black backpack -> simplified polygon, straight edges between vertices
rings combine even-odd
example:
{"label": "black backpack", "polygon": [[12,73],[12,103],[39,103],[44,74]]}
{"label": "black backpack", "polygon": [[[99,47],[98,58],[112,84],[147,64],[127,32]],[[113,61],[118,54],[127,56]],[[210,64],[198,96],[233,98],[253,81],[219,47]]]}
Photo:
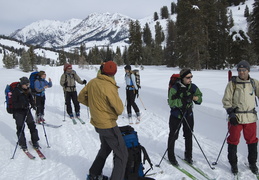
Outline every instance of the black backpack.
{"label": "black backpack", "polygon": [[[152,164],[150,159],[145,148],[139,143],[137,133],[130,125],[126,126],[119,127],[123,137],[126,145],[128,149],[128,160],[125,172],[125,176],[124,180],[138,180],[145,179],[154,180],[154,179],[146,177],[145,176],[149,170],[152,169],[153,164]],[[146,159],[150,165],[150,169],[144,173],[144,169],[143,164],[145,164]],[[143,161],[142,158],[142,153],[143,155]]]}
{"label": "black backpack", "polygon": [[[135,69],[130,72],[135,75],[135,81],[138,88],[141,88],[140,83],[140,74],[138,69]],[[131,78],[131,76],[129,77]],[[131,80],[132,80],[133,79],[131,79]]]}

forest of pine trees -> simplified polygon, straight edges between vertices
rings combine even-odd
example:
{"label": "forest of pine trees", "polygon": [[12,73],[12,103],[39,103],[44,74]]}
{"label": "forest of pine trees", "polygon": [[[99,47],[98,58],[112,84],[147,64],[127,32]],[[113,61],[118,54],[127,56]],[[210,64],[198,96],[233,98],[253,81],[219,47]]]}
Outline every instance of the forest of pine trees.
{"label": "forest of pine trees", "polygon": [[[255,0],[252,11],[246,6],[244,13],[244,17],[246,17],[249,27],[248,34],[242,31],[236,32],[229,31],[234,25],[232,14],[227,8],[228,6],[244,4],[245,0],[186,0],[178,0],[177,4],[171,3],[170,12],[166,6],[162,7],[160,13],[155,12],[153,17],[155,22],[155,33],[153,35],[147,22],[142,29],[139,21],[131,21],[129,28],[129,46],[125,47],[117,47],[116,51],[108,47],[101,48],[96,46],[87,51],[83,43],[78,49],[71,52],[66,52],[63,50],[55,50],[59,56],[57,62],[44,57],[39,57],[34,54],[34,49],[39,48],[32,46],[26,51],[22,49],[17,50],[2,46],[4,56],[3,61],[6,68],[12,68],[19,66],[23,71],[27,72],[37,69],[36,64],[62,65],[66,62],[73,64],[77,64],[81,67],[91,64],[99,64],[104,61],[113,60],[119,65],[125,64],[140,65],[166,65],[170,67],[188,67],[195,70],[208,69],[221,69],[235,65],[241,60],[246,60],[252,64],[258,65],[259,49],[259,0]],[[167,29],[163,30],[158,19],[167,19]],[[172,21],[170,17],[177,12],[177,17],[176,22]],[[5,50],[11,51],[11,54],[6,54]],[[17,56],[21,57],[19,62]]]}

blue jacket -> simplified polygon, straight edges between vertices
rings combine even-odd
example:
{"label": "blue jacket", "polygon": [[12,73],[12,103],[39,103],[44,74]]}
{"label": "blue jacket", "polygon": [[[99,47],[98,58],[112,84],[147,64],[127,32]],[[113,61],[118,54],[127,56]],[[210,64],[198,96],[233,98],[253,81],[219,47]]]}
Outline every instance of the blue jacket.
{"label": "blue jacket", "polygon": [[34,82],[34,86],[37,93],[36,92],[36,96],[41,96],[41,97],[45,96],[45,91],[44,87],[47,86],[50,88],[51,86],[52,88],[52,82],[50,82],[52,81],[48,82],[44,79],[40,79],[42,78],[38,79]]}

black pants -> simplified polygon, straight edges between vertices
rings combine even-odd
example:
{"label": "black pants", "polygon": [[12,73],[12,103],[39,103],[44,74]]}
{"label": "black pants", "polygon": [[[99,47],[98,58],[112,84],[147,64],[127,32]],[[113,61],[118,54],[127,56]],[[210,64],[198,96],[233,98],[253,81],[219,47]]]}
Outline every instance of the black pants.
{"label": "black pants", "polygon": [[168,141],[168,156],[169,160],[173,159],[174,157],[174,152],[175,140],[177,140],[179,135],[179,131],[181,127],[182,124],[183,126],[183,135],[185,139],[185,157],[190,158],[192,158],[192,133],[194,125],[194,121],[192,111],[187,113],[187,115],[186,120],[187,118],[188,126],[185,119],[182,119],[182,120],[171,115],[169,121],[169,129],[170,129]]}
{"label": "black pants", "polygon": [[72,113],[71,99],[74,105],[75,111],[76,112],[80,112],[80,106],[78,101],[77,92],[78,91],[75,91],[71,92],[65,92],[65,97],[66,109],[68,114],[72,114],[73,112]]}
{"label": "black pants", "polygon": [[[19,144],[19,145],[24,146],[26,146],[26,140],[23,127],[24,123],[24,121],[26,121],[27,126],[30,131],[31,137],[31,141],[34,143],[38,141],[39,139],[38,132],[30,110],[23,110],[25,111],[14,112],[13,116],[16,121],[16,126],[17,132],[16,132],[18,139],[20,135]],[[27,115],[27,118],[25,120],[26,115]],[[28,116],[27,113],[27,111],[28,112]],[[25,126],[24,127],[25,129]]]}
{"label": "black pants", "polygon": [[133,113],[131,111],[131,107],[133,107],[133,108],[136,113],[139,112],[139,109],[136,103],[135,102],[136,95],[133,90],[128,90],[127,88],[126,92],[127,106],[127,113],[129,114]]}
{"label": "black pants", "polygon": [[45,96],[41,97],[42,96],[36,96],[36,108],[37,106],[36,114],[37,116],[42,115],[44,115],[45,103]]}

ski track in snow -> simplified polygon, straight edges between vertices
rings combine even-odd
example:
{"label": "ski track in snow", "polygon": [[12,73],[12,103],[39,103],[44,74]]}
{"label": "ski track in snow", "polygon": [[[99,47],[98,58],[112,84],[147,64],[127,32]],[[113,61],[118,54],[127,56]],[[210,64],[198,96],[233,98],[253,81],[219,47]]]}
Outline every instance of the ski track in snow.
{"label": "ski track in snow", "polygon": [[[56,128],[45,127],[46,133],[50,147],[51,148],[47,148],[46,138],[43,129],[42,125],[36,125],[39,132],[41,149],[47,160],[41,160],[33,149],[27,143],[29,151],[37,158],[31,161],[18,147],[14,159],[11,159],[17,140],[15,123],[11,115],[6,112],[4,103],[0,104],[0,140],[1,144],[0,159],[0,180],[13,180],[17,179],[32,180],[84,180],[100,146],[98,134],[95,131],[94,127],[89,123],[88,110],[85,106],[81,105],[81,118],[87,123],[83,125],[76,118],[77,124],[73,124],[71,119],[64,112],[64,96],[63,91],[59,83],[60,77],[63,72],[63,67],[59,67],[39,66],[39,70],[44,70],[53,82],[53,87],[46,90],[46,99],[45,116],[46,122],[63,126]],[[145,147],[151,159],[154,169],[150,173],[163,170],[163,174],[157,174],[152,177],[158,180],[176,180],[184,178],[191,179],[163,160],[159,168],[155,167],[160,161],[167,147],[167,140],[169,131],[168,122],[170,109],[167,104],[167,84],[171,74],[180,72],[178,68],[167,68],[163,66],[146,66],[144,71],[140,71],[141,81],[140,99],[135,99],[141,111],[141,123],[132,125],[138,133],[140,143]],[[194,133],[197,139],[210,163],[215,162],[227,132],[226,120],[226,115],[225,111],[222,107],[221,101],[227,81],[227,71],[205,71],[194,71],[194,83],[200,88],[203,93],[203,104],[199,106],[194,104],[194,114],[195,118]],[[215,170],[211,170],[194,138],[193,140],[193,153],[194,165],[206,172],[210,177],[219,180],[224,180],[233,179],[227,157],[227,144],[225,144]],[[244,163],[247,163],[247,148],[242,136],[241,142],[238,148],[239,167],[241,179],[248,180],[256,179]],[[18,81],[20,77],[25,76],[29,77],[29,73],[24,73],[17,69],[11,70],[0,68],[0,77],[2,77],[0,87],[4,91],[5,86],[11,82]],[[119,67],[115,78],[119,86],[119,93],[123,103],[125,103],[125,94],[124,71],[123,66]],[[96,68],[88,70],[78,69],[75,64],[73,67],[81,78],[88,81],[97,76]],[[184,141],[181,128],[175,149],[176,154],[182,157],[184,156]],[[110,176],[112,169],[112,155],[110,155],[103,170],[104,174]],[[123,114],[119,116],[118,123],[119,126],[128,125],[126,109]],[[190,171],[197,178],[203,180],[204,178],[178,159],[179,164]],[[28,142],[30,135],[26,125],[25,133]],[[80,92],[84,85],[77,84],[77,91]],[[1,102],[5,101],[4,93],[0,93]],[[258,77],[259,72],[252,72],[254,77]],[[213,82],[210,86],[208,82],[213,75]],[[145,170],[149,169],[149,165],[147,161],[145,164]],[[12,76],[7,76],[7,74],[12,74]],[[35,115],[35,110],[31,112]],[[133,117],[134,123],[136,117]]]}

